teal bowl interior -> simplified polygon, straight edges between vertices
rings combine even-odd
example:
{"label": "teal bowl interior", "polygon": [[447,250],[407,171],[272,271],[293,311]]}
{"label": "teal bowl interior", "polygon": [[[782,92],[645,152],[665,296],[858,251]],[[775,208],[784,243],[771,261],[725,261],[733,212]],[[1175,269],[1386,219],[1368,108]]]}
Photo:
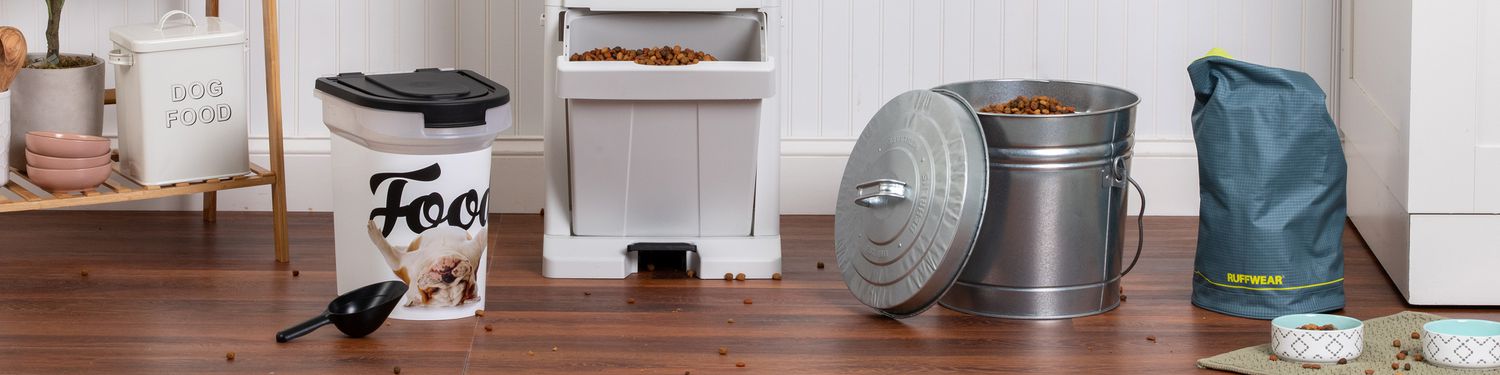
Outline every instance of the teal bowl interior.
{"label": "teal bowl interior", "polygon": [[1285,329],[1297,329],[1301,326],[1307,324],[1313,324],[1321,326],[1327,324],[1332,324],[1339,330],[1358,328],[1363,324],[1360,320],[1344,316],[1327,314],[1295,314],[1278,317],[1272,320],[1272,325]]}
{"label": "teal bowl interior", "polygon": [[1484,337],[1493,337],[1500,336],[1500,323],[1483,320],[1457,319],[1448,319],[1425,323],[1424,330],[1434,333],[1453,336]]}

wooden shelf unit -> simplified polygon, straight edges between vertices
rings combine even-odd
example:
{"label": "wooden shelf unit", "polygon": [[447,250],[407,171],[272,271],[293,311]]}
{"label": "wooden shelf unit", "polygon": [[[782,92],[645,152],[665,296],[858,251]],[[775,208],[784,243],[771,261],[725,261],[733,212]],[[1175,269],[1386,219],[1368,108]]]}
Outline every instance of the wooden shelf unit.
{"label": "wooden shelf unit", "polygon": [[[232,178],[208,180],[164,186],[143,186],[135,183],[114,171],[106,183],[81,193],[52,193],[36,187],[25,177],[24,168],[14,168],[0,173],[11,173],[11,181],[4,186],[4,193],[0,193],[0,213],[92,205],[187,195],[202,193],[204,220],[210,222],[216,221],[217,191],[267,185],[271,185],[275,258],[279,262],[290,262],[289,241],[287,232],[283,137],[282,130],[277,6],[275,0],[262,0],[262,6],[265,47],[270,169],[251,163],[252,174]],[[218,17],[219,0],[205,0],[206,16]],[[115,91],[106,89],[105,104],[114,104]]]}

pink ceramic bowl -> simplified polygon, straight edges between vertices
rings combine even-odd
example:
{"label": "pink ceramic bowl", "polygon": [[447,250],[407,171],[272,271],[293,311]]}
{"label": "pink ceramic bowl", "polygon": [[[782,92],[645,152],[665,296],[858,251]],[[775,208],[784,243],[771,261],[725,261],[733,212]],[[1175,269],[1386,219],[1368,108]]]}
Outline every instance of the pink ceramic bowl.
{"label": "pink ceramic bowl", "polygon": [[96,136],[42,131],[31,131],[26,134],[26,148],[40,155],[61,158],[91,158],[110,154],[110,141],[106,138]]}
{"label": "pink ceramic bowl", "polygon": [[46,156],[38,154],[28,149],[25,152],[27,164],[34,167],[49,169],[80,169],[96,167],[103,165],[108,165],[111,161],[111,155],[107,154],[89,158],[62,158]]}
{"label": "pink ceramic bowl", "polygon": [[107,180],[111,172],[111,165],[107,164],[101,166],[79,169],[49,169],[27,166],[27,177],[39,187],[55,192],[67,192],[93,189]]}

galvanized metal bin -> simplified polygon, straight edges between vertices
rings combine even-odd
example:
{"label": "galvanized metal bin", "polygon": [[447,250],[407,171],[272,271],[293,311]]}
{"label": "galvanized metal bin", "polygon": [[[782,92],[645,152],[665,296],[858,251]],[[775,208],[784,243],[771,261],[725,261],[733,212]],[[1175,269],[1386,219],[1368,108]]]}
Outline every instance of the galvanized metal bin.
{"label": "galvanized metal bin", "polygon": [[[885,172],[909,169],[875,165],[891,159],[887,154],[917,155],[916,159],[938,161],[942,154],[879,146],[893,141],[862,137],[849,164],[840,197],[838,228],[837,245],[846,280],[862,301],[894,317],[912,316],[936,301],[953,310],[984,316],[1026,319],[1070,318],[1101,313],[1118,307],[1126,197],[1133,141],[1133,121],[1138,97],[1126,90],[1084,82],[1029,80],[990,80],[956,83],[937,87],[916,105],[900,104],[901,109],[882,108],[865,132],[875,134],[910,131],[914,118],[939,118],[957,128],[980,127],[983,140],[949,141],[943,148],[982,147],[983,160],[947,161],[954,165],[987,164],[984,189],[930,189],[919,185],[976,178],[953,169],[934,178],[923,176],[919,166],[917,176],[900,176],[902,201],[945,203],[956,219],[980,213],[978,223],[950,219],[936,224],[953,227],[951,232],[917,228],[931,223],[908,219],[898,205],[845,204],[844,199],[867,199],[872,191],[864,181],[881,181]],[[1019,96],[1051,95],[1079,109],[1078,113],[1059,115],[1014,115],[983,113],[972,110],[987,104],[1006,101]],[[871,239],[901,237],[889,235],[872,236],[871,229],[902,234],[907,226],[915,233],[941,233],[946,241],[898,241],[895,252]],[[890,254],[914,254],[915,258],[946,259],[923,266]],[[957,110],[947,98],[959,98],[972,117],[951,115]],[[899,273],[888,265],[918,265]],[[928,244],[951,244],[951,249],[921,247]],[[877,274],[901,277],[870,277]]]}
{"label": "galvanized metal bin", "polygon": [[985,218],[972,254],[957,282],[939,302],[946,307],[971,314],[1010,318],[1065,318],[1101,313],[1117,307],[1122,264],[1123,226],[1127,207],[1126,188],[1133,148],[1133,123],[1138,96],[1122,89],[1081,82],[1009,80],[964,82],[937,87],[955,92],[976,107],[1024,95],[1048,95],[1082,109],[1076,114],[1039,116],[978,113],[988,145],[990,186]]}

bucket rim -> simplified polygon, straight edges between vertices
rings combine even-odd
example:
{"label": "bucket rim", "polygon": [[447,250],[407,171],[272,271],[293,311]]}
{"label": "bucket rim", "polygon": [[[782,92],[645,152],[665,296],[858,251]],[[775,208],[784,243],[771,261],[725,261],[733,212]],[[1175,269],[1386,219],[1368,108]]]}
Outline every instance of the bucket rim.
{"label": "bucket rim", "polygon": [[1041,115],[1019,114],[1003,114],[975,111],[976,115],[981,116],[1024,118],[1030,119],[1041,118],[1059,118],[1082,117],[1112,113],[1127,110],[1137,107],[1142,101],[1140,96],[1132,91],[1117,86],[1088,81],[1051,79],[1021,78],[998,78],[996,79],[984,79],[953,82],[934,87],[934,89],[949,89],[954,86],[990,82],[1016,82],[1076,84],[1100,87],[1119,91],[1129,95],[1134,100],[1127,104],[1104,110],[1087,112],[1078,112],[1070,114],[1055,114]]}

